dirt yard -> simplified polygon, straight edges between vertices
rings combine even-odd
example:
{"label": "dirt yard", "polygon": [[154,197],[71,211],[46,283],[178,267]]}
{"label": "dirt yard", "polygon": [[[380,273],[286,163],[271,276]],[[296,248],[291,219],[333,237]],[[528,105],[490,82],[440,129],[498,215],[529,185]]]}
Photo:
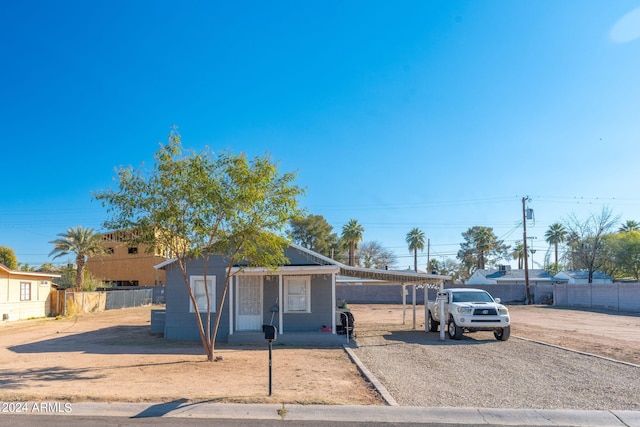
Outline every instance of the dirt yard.
{"label": "dirt yard", "polygon": [[[268,346],[219,347],[217,354],[224,359],[217,362],[207,362],[200,343],[170,342],[149,334],[150,307],[85,314],[72,318],[31,320],[0,324],[0,401],[41,401],[46,400],[155,402],[172,400],[269,403],[336,404],[376,405],[384,404],[371,385],[362,379],[356,368],[342,349],[316,349],[284,347],[275,343],[273,347],[273,395],[268,397]],[[513,321],[512,335],[543,341],[634,363],[640,365],[640,316],[599,313],[556,309],[538,306],[510,306]],[[351,305],[357,328],[397,328],[403,324],[402,305]],[[424,308],[417,307],[416,316],[417,334],[424,330]],[[410,330],[413,326],[413,309],[408,305],[403,328]]]}

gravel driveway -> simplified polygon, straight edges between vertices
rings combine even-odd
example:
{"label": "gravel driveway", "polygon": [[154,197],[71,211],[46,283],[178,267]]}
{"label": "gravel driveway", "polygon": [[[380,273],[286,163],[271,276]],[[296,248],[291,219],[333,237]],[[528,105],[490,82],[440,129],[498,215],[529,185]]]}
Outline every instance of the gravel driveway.
{"label": "gravel driveway", "polygon": [[378,328],[374,326],[359,329],[353,352],[387,389],[399,405],[442,407],[610,410],[640,410],[640,368],[556,348],[512,337],[507,342],[497,342],[489,331],[467,334],[459,341],[449,340],[439,341],[439,334],[390,327]]}

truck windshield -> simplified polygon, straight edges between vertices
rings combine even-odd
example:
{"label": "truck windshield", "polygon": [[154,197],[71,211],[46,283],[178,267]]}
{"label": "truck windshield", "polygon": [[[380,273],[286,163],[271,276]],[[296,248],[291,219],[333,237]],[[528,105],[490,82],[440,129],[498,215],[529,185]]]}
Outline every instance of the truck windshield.
{"label": "truck windshield", "polygon": [[488,293],[484,292],[454,292],[452,296],[452,302],[494,302],[492,298]]}

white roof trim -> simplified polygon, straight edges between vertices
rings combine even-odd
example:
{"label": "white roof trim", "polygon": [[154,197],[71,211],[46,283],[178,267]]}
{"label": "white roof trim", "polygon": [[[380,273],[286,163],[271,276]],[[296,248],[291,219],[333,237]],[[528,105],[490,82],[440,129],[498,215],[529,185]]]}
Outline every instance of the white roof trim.
{"label": "white roof trim", "polygon": [[2,264],[0,264],[0,269],[8,273],[9,276],[29,276],[43,278],[58,278],[62,276],[60,274],[40,272],[35,272],[16,270],[12,270],[8,268]]}
{"label": "white roof trim", "polygon": [[173,262],[177,261],[177,258],[170,258],[154,266],[155,269],[161,269],[168,265],[172,264]]}
{"label": "white roof trim", "polygon": [[289,274],[303,273],[308,274],[322,274],[339,273],[339,267],[337,266],[327,265],[329,266],[282,266],[276,269],[270,269],[263,267],[245,267],[247,268],[234,267],[230,269],[231,274],[250,275]]}

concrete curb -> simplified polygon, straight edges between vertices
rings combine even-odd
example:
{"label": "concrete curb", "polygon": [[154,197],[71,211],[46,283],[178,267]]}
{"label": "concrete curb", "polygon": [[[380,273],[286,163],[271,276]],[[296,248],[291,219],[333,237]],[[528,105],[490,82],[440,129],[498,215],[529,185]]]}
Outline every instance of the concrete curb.
{"label": "concrete curb", "polygon": [[[71,403],[70,412],[56,412],[60,416],[108,416],[134,418],[192,418],[215,419],[260,420],[313,421],[382,423],[432,425],[445,425],[449,424],[466,425],[543,426],[640,427],[640,411],[554,410],[461,408],[437,408],[393,406],[303,405],[254,404],[188,403],[185,398],[172,402],[152,404],[115,402],[111,403],[91,402],[83,402]],[[39,412],[48,415],[53,413]]]}
{"label": "concrete curb", "polygon": [[367,380],[373,385],[384,400],[388,405],[393,406],[399,406],[398,404],[384,386],[366,367],[355,354],[351,348],[346,345],[342,345],[344,349],[349,356],[353,363],[355,363],[360,372],[364,375]]}

